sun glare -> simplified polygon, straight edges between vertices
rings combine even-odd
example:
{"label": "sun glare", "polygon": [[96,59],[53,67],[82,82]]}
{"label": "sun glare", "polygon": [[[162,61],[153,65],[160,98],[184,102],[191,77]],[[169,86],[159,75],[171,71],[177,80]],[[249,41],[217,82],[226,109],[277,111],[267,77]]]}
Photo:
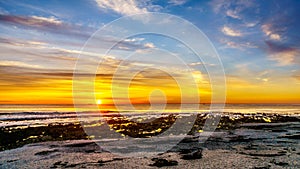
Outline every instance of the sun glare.
{"label": "sun glare", "polygon": [[101,100],[97,100],[97,104],[99,105],[103,103],[102,102]]}

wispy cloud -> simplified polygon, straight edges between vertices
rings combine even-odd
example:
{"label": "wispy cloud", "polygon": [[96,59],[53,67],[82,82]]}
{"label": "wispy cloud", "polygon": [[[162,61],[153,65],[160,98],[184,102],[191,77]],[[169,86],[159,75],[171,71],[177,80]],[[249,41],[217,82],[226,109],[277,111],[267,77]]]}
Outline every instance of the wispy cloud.
{"label": "wispy cloud", "polygon": [[187,65],[192,66],[208,66],[206,65],[211,66],[215,66],[215,64],[209,64],[201,62],[193,62]]}
{"label": "wispy cloud", "polygon": [[273,71],[268,69],[262,71],[250,69],[254,66],[249,63],[241,63],[236,65],[232,68],[234,69],[234,73],[228,74],[228,77],[235,81],[236,80],[245,83],[245,85],[250,85],[253,87],[257,87],[263,84],[269,83],[273,82],[270,80],[273,78],[272,73],[273,75]]}
{"label": "wispy cloud", "polygon": [[293,64],[299,62],[296,60],[300,55],[300,51],[296,48],[286,46],[277,44],[269,41],[266,41],[267,46],[270,48],[268,48],[269,54],[270,52],[269,59],[272,60],[277,61],[279,66],[285,66]]}
{"label": "wispy cloud", "polygon": [[177,6],[177,5],[181,5],[185,4],[188,0],[169,0],[168,2],[169,4]]}
{"label": "wispy cloud", "polygon": [[145,38],[130,38],[132,39],[128,38],[123,41],[125,42],[139,42],[145,40]]}
{"label": "wispy cloud", "polygon": [[265,35],[268,36],[271,40],[275,40],[279,41],[281,40],[281,36],[278,34],[273,31],[275,30],[272,30],[272,28],[271,24],[265,24],[261,26],[261,28]]}
{"label": "wispy cloud", "polygon": [[116,13],[123,15],[130,15],[142,13],[151,12],[158,12],[162,10],[163,8],[162,6],[155,4],[153,4],[153,1],[147,0],[144,1],[136,0],[95,0],[98,7],[102,10],[110,11],[114,11]]}
{"label": "wispy cloud", "polygon": [[227,26],[224,26],[221,30],[225,35],[229,36],[238,37],[242,36],[242,33],[237,30],[235,30]]}
{"label": "wispy cloud", "polygon": [[269,56],[270,59],[276,61],[277,61],[279,66],[283,66],[290,65],[294,63],[296,55],[297,56],[299,56],[299,51],[293,50],[286,50],[288,51],[283,51],[278,53],[274,53]]}
{"label": "wispy cloud", "polygon": [[52,16],[48,18],[44,17],[36,16],[27,17],[23,16],[5,15],[1,14],[3,15],[0,15],[0,20],[3,21],[13,23],[17,23],[23,25],[31,26],[36,27],[51,27],[56,28],[62,26],[62,21],[61,21],[56,18]]}
{"label": "wispy cloud", "polygon": [[61,57],[64,58],[69,58],[68,61],[70,58],[66,56],[68,56],[81,53],[79,52],[81,51],[74,50],[70,50],[53,46],[51,44],[41,41],[35,41],[23,39],[5,38],[0,38],[0,49],[2,52],[3,56],[8,55],[13,55],[19,59],[20,60],[21,60],[20,56],[31,58],[32,62],[33,61],[36,60],[30,57],[46,58],[50,59],[51,58],[57,58],[57,59]]}
{"label": "wispy cloud", "polygon": [[227,16],[237,19],[241,19],[241,18],[236,10],[227,10],[226,13]]}
{"label": "wispy cloud", "polygon": [[35,68],[41,68],[41,66],[39,65],[34,65],[18,61],[0,61],[0,66],[9,66],[16,67],[14,66],[19,67]]}
{"label": "wispy cloud", "polygon": [[300,70],[295,71],[297,70],[295,70],[292,77],[299,81],[300,83]]}
{"label": "wispy cloud", "polygon": [[132,0],[109,0],[111,1],[105,0],[96,0],[97,5],[101,8],[104,9],[109,9],[114,11],[120,14],[125,15],[129,15],[133,14],[149,12],[148,11],[146,7],[141,7],[138,3],[138,1]]}
{"label": "wispy cloud", "polygon": [[235,49],[246,50],[248,48],[257,48],[259,47],[254,44],[250,42],[236,42],[229,40],[225,39],[221,39],[220,42],[225,44],[227,46],[224,48],[231,48]]}
{"label": "wispy cloud", "polygon": [[260,22],[257,21],[255,22],[246,22],[244,25],[245,27],[250,28],[255,26]]}
{"label": "wispy cloud", "polygon": [[26,46],[37,47],[45,46],[46,44],[45,42],[39,41],[28,41],[17,39],[16,39],[0,38],[0,43],[7,45],[18,46],[24,46],[22,47]]}
{"label": "wispy cloud", "polygon": [[62,21],[59,20],[53,16],[49,17],[50,18],[38,16],[32,16],[33,20],[34,18],[36,22],[43,23],[43,22],[45,23],[49,23],[53,24],[58,25],[62,24]]}
{"label": "wispy cloud", "polygon": [[144,47],[149,48],[155,48],[155,45],[152,43],[146,43],[145,42]]}
{"label": "wispy cloud", "polygon": [[229,15],[226,15],[235,18],[238,16],[238,18],[240,18],[239,13],[245,9],[249,8],[254,6],[254,5],[253,1],[237,0],[233,1],[219,0],[214,0],[210,2],[210,4],[212,8],[215,13],[219,13],[225,11],[227,11],[224,13]]}
{"label": "wispy cloud", "polygon": [[68,23],[64,22],[53,16],[48,17],[34,16],[27,16],[9,15],[0,14],[0,22],[2,22],[9,25],[10,24],[15,25],[22,28],[27,27],[41,31],[46,31],[52,33],[56,33],[64,35],[74,35],[78,37],[88,38],[90,35],[94,30],[94,28],[80,26],[80,25]]}

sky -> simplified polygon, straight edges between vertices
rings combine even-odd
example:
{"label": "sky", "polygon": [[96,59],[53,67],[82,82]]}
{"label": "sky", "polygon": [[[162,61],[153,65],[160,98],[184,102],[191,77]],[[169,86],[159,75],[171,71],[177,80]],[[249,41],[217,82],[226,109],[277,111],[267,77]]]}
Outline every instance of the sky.
{"label": "sky", "polygon": [[[73,95],[84,103],[94,102],[100,99],[102,104],[123,103],[159,103],[163,102],[172,103],[210,103],[214,94],[215,102],[238,103],[300,103],[300,20],[299,1],[288,0],[284,1],[258,1],[235,0],[231,1],[217,0],[209,1],[175,0],[164,1],[152,0],[116,0],[106,1],[102,0],[74,1],[69,0],[61,1],[14,0],[8,1],[0,0],[0,104],[73,104]],[[152,29],[175,35],[178,30],[190,30],[189,24],[200,30],[207,39],[196,38],[202,36],[192,32],[186,31],[185,39],[201,53],[195,53],[180,40],[157,34],[137,34],[133,36],[117,40],[125,32],[137,30],[136,22],[145,24]],[[180,24],[174,25],[174,17],[159,20],[159,17],[153,20],[141,17],[135,17],[135,14],[147,14],[151,16],[148,12],[157,12],[173,15],[185,20],[187,24]],[[80,83],[74,91],[73,85],[74,72]],[[129,22],[117,25],[122,17],[129,18]],[[218,87],[226,92],[226,101],[218,90]],[[216,51],[220,60],[211,59]],[[112,22],[117,22],[111,27],[105,27]],[[203,42],[211,42],[206,47]],[[95,98],[91,99],[91,90]]]}

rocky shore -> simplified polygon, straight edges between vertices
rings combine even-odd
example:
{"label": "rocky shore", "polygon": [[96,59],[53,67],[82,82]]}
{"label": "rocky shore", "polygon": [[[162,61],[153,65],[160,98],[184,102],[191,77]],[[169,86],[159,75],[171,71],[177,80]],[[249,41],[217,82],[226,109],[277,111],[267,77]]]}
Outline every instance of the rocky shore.
{"label": "rocky shore", "polygon": [[[205,119],[206,115],[199,115],[189,136],[184,139],[174,147],[164,153],[160,153],[155,156],[144,156],[140,154],[132,157],[121,156],[110,152],[101,147],[102,141],[98,139],[92,140],[86,135],[80,124],[59,124],[48,126],[8,129],[3,127],[0,132],[1,143],[0,162],[0,168],[151,168],[155,167],[178,168],[249,168],[254,169],[277,168],[300,168],[300,122],[298,116],[285,116],[258,114],[252,115],[242,114],[228,115],[224,114],[221,119],[218,128],[209,139],[204,142],[199,142],[199,136],[196,132],[202,132],[200,127]],[[133,123],[129,127],[123,128],[122,132],[128,132],[134,129],[132,126],[138,125],[143,129],[150,131],[151,126],[143,127],[141,123],[134,122],[127,119],[115,118],[110,123],[113,130],[114,126],[118,131],[122,127],[127,127],[123,124]],[[154,128],[157,132],[157,125],[165,122],[162,127],[168,128],[168,125],[173,123],[175,116],[162,118],[152,123]],[[159,144],[162,146],[169,143],[163,140]],[[134,136],[138,139],[137,131]],[[169,123],[166,119],[170,119]]]}

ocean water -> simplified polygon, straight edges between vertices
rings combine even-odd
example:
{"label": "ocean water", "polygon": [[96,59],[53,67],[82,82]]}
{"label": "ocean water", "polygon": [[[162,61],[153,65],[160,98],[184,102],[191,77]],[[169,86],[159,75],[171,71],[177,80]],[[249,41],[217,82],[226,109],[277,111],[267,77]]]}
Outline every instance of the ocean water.
{"label": "ocean water", "polygon": [[[96,121],[101,116],[100,112],[101,110],[106,112],[106,115],[113,115],[118,112],[112,108],[114,107],[106,107],[100,106],[98,110],[93,110],[88,108],[84,106],[80,106],[80,108],[75,109],[73,105],[0,105],[0,127],[32,127],[53,124],[75,123],[79,123],[78,114],[80,114],[80,119],[89,118],[95,118]],[[179,112],[180,104],[170,104],[164,107],[160,105],[153,106],[140,104],[134,106],[135,110],[129,109],[126,105],[118,107],[122,115],[129,116],[136,116],[150,118],[155,118],[161,116],[161,113],[181,113],[185,114],[194,113],[205,113],[210,111],[210,105],[206,104],[184,104],[184,110]],[[224,108],[222,113],[231,114],[239,113],[246,114],[258,114],[256,113],[274,114],[290,116],[298,116],[300,113],[300,104],[227,104]]]}

